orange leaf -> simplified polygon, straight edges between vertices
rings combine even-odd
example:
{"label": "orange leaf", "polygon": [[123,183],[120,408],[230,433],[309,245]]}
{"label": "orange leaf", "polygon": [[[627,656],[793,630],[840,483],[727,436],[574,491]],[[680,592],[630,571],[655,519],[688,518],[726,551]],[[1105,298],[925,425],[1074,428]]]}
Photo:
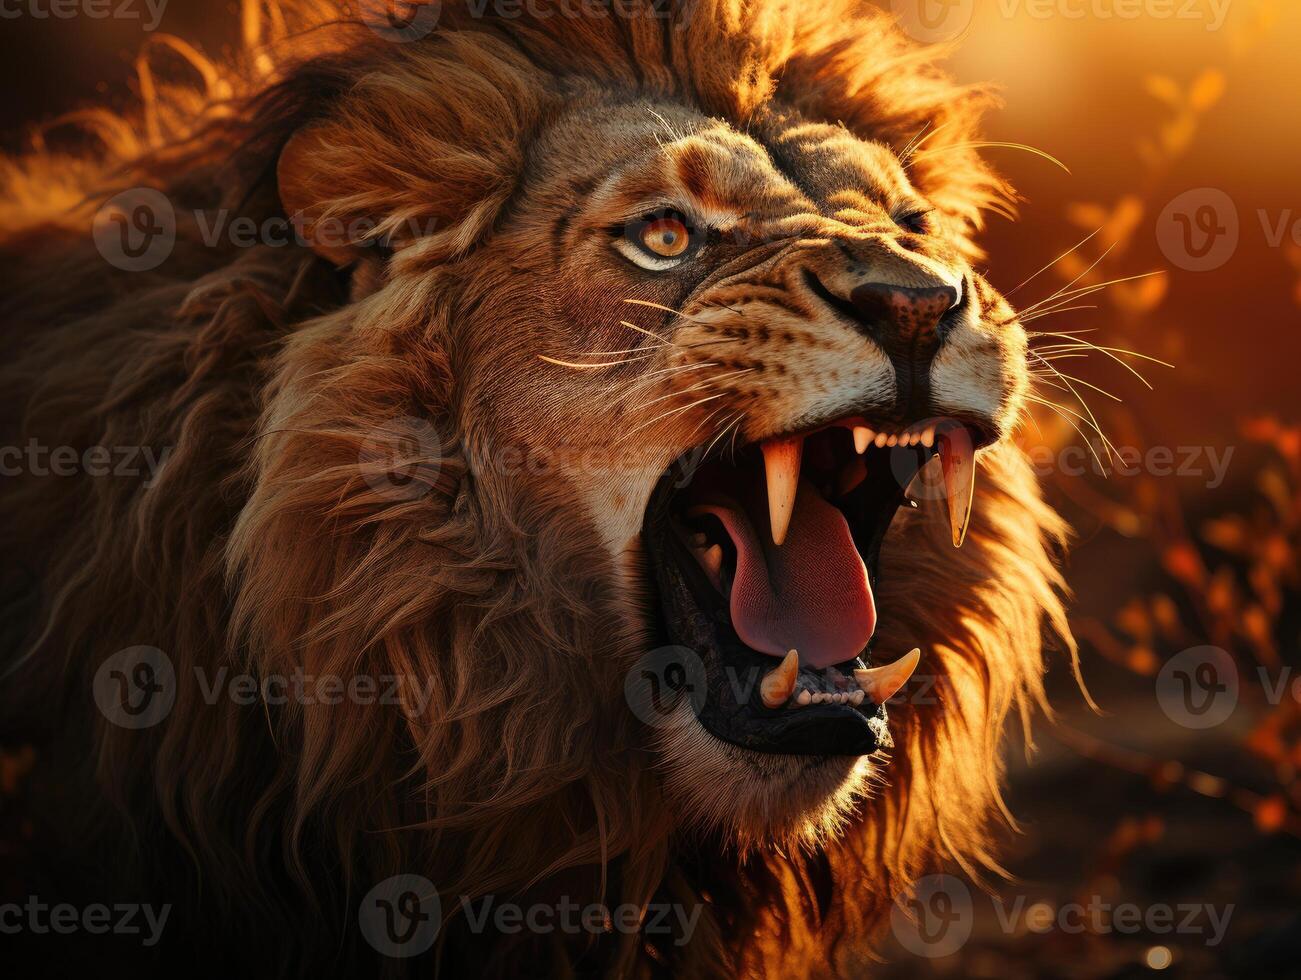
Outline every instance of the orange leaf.
{"label": "orange leaf", "polygon": [[1206,575],[1205,569],[1200,557],[1192,546],[1186,542],[1177,542],[1167,548],[1163,557],[1163,565],[1170,574],[1182,583],[1196,587],[1201,585]]}
{"label": "orange leaf", "polygon": [[1182,94],[1176,82],[1167,76],[1163,75],[1151,74],[1144,79],[1144,86],[1150,95],[1173,106],[1178,106],[1182,101]]}
{"label": "orange leaf", "polygon": [[1222,97],[1226,89],[1227,79],[1223,72],[1217,69],[1207,69],[1194,83],[1189,94],[1189,104],[1194,110],[1205,111],[1217,103]]}
{"label": "orange leaf", "polygon": [[1281,796],[1275,795],[1264,798],[1257,803],[1253,812],[1253,818],[1258,829],[1263,833],[1270,833],[1279,830],[1283,825],[1287,816],[1287,805]]}

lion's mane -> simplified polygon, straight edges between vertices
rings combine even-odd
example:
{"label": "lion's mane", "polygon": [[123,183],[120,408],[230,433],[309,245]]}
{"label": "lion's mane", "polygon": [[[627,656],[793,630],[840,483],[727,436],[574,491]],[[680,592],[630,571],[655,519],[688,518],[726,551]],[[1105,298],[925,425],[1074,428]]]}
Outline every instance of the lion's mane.
{"label": "lion's mane", "polygon": [[[897,148],[929,133],[910,174],[931,200],[974,231],[1005,191],[971,146],[987,94],[954,86],[882,16],[855,4],[706,0],[677,6],[625,4],[636,16],[591,17],[476,14],[479,4],[443,3],[438,31],[400,45],[305,2],[275,9],[232,62],[214,66],[177,41],[157,40],[141,61],[143,101],[136,115],[85,112],[41,130],[37,149],[3,163],[0,227],[4,444],[169,448],[155,479],[3,478],[3,736],[39,747],[27,802],[40,828],[29,847],[101,869],[99,881],[176,901],[182,950],[223,964],[264,956],[292,970],[364,961],[354,904],[372,883],[399,871],[426,874],[450,896],[569,894],[608,902],[705,904],[700,926],[686,946],[621,935],[584,945],[469,936],[450,915],[439,944],[443,963],[505,973],[594,970],[776,976],[860,969],[892,897],[916,876],[949,861],[991,869],[1003,721],[1042,700],[1041,631],[1066,632],[1052,552],[1063,534],[1018,453],[1006,445],[987,452],[969,541],[955,553],[942,515],[928,507],[905,517],[884,556],[878,646],[887,657],[919,644],[940,677],[932,696],[891,714],[896,746],[876,791],[843,836],[807,853],[738,852],[707,835],[687,834],[660,795],[649,737],[623,703],[622,681],[642,641],[615,609],[607,558],[567,515],[563,494],[502,479],[467,453],[478,420],[458,392],[458,313],[510,285],[478,274],[472,253],[509,211],[531,137],[555,107],[557,79],[579,77],[611,89],[671,95],[742,127],[754,107],[774,99]],[[407,160],[403,170],[325,160],[354,212],[385,215],[376,237],[433,229],[393,258],[428,271],[419,290],[353,295],[349,278],[302,247],[208,245],[188,214],[223,209],[261,221],[281,215],[274,164],[290,133],[317,119],[377,160]],[[258,706],[204,700],[194,673],[295,671],[408,676],[430,680],[423,712],[353,704]],[[156,271],[113,270],[89,240],[91,214],[110,195],[140,184],[162,189],[178,213],[176,248]],[[111,725],[95,707],[90,682],[107,656],[139,643],[165,650],[182,682],[167,720],[143,732]],[[377,428],[402,415],[435,420],[442,453],[425,493],[398,502],[376,490],[357,466]]]}

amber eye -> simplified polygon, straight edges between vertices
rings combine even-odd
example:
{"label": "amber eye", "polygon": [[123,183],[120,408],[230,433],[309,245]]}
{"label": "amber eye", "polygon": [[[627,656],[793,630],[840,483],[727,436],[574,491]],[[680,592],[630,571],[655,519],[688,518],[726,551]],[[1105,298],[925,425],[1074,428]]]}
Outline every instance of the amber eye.
{"label": "amber eye", "polygon": [[657,256],[665,258],[676,258],[685,253],[690,244],[691,238],[690,231],[684,222],[677,217],[669,216],[658,218],[647,223],[643,228],[640,235],[640,244],[648,251]]}

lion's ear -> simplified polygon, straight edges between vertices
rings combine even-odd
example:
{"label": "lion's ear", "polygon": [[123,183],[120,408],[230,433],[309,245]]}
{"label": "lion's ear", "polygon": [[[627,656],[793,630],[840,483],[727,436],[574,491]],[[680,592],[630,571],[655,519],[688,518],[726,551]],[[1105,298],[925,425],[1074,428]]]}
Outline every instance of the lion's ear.
{"label": "lion's ear", "polygon": [[278,191],[282,207],[303,242],[315,252],[338,266],[350,265],[360,258],[365,241],[352,241],[347,219],[330,210],[330,201],[338,196],[338,186],[330,186],[327,161],[330,156],[322,127],[307,126],[297,131],[282,149],[277,166]]}

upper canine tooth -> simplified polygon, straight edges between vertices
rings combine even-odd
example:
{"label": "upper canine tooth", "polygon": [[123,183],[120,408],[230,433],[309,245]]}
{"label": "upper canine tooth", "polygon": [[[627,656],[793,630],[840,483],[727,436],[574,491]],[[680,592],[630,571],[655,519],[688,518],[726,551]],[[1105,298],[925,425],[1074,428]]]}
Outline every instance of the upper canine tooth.
{"label": "upper canine tooth", "polygon": [[872,701],[879,705],[883,704],[898,692],[913,674],[920,659],[920,648],[915,648],[892,664],[878,667],[854,670],[854,677],[860,687]]}
{"label": "upper canine tooth", "polygon": [[803,444],[803,437],[769,439],[761,445],[764,458],[772,538],[775,544],[780,546],[784,541],[793,513],[799,478]]}
{"label": "upper canine tooth", "polygon": [[855,449],[858,454],[864,453],[871,444],[874,434],[872,430],[864,426],[855,426],[853,429],[853,437]]}
{"label": "upper canine tooth", "polygon": [[967,530],[973,502],[975,473],[974,450],[970,437],[965,427],[946,429],[938,438],[938,451],[940,456],[954,547],[961,547]]}
{"label": "upper canine tooth", "polygon": [[776,708],[784,704],[791,696],[795,689],[799,671],[799,662],[797,650],[791,649],[780,664],[766,675],[761,682],[760,691],[763,704],[770,708]]}

